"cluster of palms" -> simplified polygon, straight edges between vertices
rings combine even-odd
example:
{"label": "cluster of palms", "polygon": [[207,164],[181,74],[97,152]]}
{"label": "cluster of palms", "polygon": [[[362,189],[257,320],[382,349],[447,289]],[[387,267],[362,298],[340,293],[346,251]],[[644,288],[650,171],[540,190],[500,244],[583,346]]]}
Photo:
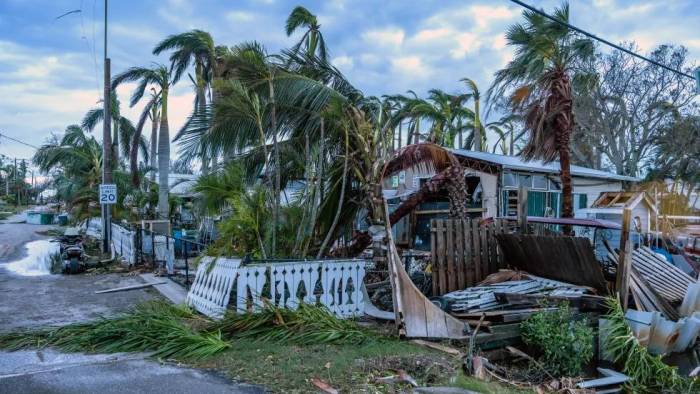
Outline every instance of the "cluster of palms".
{"label": "cluster of palms", "polygon": [[[289,36],[302,29],[301,39],[289,49],[271,55],[261,43],[247,42],[232,46],[216,45],[208,33],[196,30],[168,37],[156,46],[153,54],[170,53],[170,65],[131,68],[113,78],[112,89],[126,82],[138,82],[129,103],[134,106],[151,89],[143,112],[136,126],[119,116],[118,101],[113,96],[114,141],[114,162],[123,167],[119,152],[129,156],[132,187],[143,189],[141,172],[158,167],[158,213],[167,215],[170,154],[170,133],[168,121],[168,100],[170,89],[193,67],[194,75],[187,74],[195,90],[194,112],[174,139],[180,149],[180,159],[200,166],[202,174],[195,188],[201,194],[201,209],[210,213],[226,213],[218,246],[235,253],[252,253],[259,256],[324,256],[335,243],[337,253],[353,254],[367,246],[372,237],[357,230],[363,221],[370,225],[382,219],[381,184],[387,175],[418,164],[428,164],[438,173],[389,217],[393,223],[422,201],[445,189],[449,192],[451,215],[465,216],[466,187],[460,162],[446,148],[490,150],[514,155],[523,136],[532,136],[524,148],[525,155],[550,160],[561,157],[564,188],[564,213],[570,212],[571,187],[567,161],[568,139],[572,127],[570,85],[573,64],[588,54],[589,42],[533,13],[525,12],[525,24],[511,27],[507,40],[517,48],[515,59],[496,75],[495,85],[489,90],[489,103],[504,98],[515,114],[490,123],[482,121],[482,95],[473,80],[464,78],[465,93],[452,94],[432,89],[425,100],[413,93],[378,97],[362,95],[328,60],[328,50],[316,17],[303,7],[296,7],[287,20],[286,31]],[[94,191],[99,179],[100,153],[96,143],[79,128],[66,134],[65,140],[42,149],[35,159],[46,170],[61,164],[63,172],[85,173],[83,186]],[[73,168],[60,155],[61,149],[79,134],[85,139],[80,148],[91,152]],[[149,151],[141,133],[146,120],[153,122]],[[89,131],[102,114],[94,109],[82,124]],[[568,21],[568,6],[557,11],[556,17]],[[498,139],[489,149],[486,136],[489,132]],[[139,167],[139,153],[144,163]]]}

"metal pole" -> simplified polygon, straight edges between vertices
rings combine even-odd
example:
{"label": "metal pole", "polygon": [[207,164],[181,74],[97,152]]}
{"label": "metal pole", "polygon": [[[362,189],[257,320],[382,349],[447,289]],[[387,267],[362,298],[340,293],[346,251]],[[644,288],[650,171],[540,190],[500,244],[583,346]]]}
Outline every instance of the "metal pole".
{"label": "metal pole", "polygon": [[[110,107],[111,101],[111,86],[110,60],[107,56],[108,10],[108,0],[104,0],[104,9],[104,72],[103,117],[103,153],[102,184],[112,184],[111,160],[112,156],[111,137],[111,111]],[[108,253],[111,237],[111,206],[106,204],[101,205],[103,232],[103,243],[102,248],[104,253]]]}

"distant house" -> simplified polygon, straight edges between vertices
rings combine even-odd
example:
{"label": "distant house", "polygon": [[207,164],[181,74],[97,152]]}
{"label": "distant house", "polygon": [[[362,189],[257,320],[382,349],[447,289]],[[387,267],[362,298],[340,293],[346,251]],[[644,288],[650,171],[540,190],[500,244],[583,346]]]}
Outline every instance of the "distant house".
{"label": "distant house", "polygon": [[589,208],[581,209],[576,212],[576,217],[580,218],[609,220],[621,224],[622,220],[623,209],[631,202],[638,201],[632,209],[632,221],[633,227],[631,231],[639,233],[649,233],[654,230],[652,227],[655,222],[658,213],[656,205],[650,196],[644,191],[637,192],[606,192],[601,194],[593,203]]}
{"label": "distant house", "polygon": [[[465,169],[465,178],[469,192],[469,211],[471,217],[488,217],[517,216],[518,187],[523,186],[528,187],[528,216],[561,217],[561,182],[559,178],[560,167],[558,162],[544,163],[538,160],[526,161],[520,157],[457,149],[450,150],[460,161]],[[574,210],[589,208],[601,193],[622,191],[625,183],[635,183],[641,181],[637,178],[619,175],[595,169],[571,165],[574,199]],[[434,218],[444,218],[448,216],[449,202],[446,198],[424,203],[413,213],[395,225],[394,234],[398,244],[418,249],[429,249],[430,237],[430,220]],[[435,171],[427,166],[418,166],[394,175],[384,181],[385,196],[391,207],[396,207],[408,196],[419,189],[423,183],[435,175]]]}

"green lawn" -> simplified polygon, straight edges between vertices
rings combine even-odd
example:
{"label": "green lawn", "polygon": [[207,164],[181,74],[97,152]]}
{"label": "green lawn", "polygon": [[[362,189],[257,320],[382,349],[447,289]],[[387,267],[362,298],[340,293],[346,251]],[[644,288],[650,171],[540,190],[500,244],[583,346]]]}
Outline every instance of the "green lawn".
{"label": "green lawn", "polygon": [[314,393],[318,392],[310,382],[312,378],[317,377],[327,382],[342,393],[375,392],[400,392],[402,388],[409,387],[381,385],[374,382],[375,378],[393,375],[396,369],[403,369],[421,385],[454,385],[484,393],[510,394],[518,392],[497,384],[488,383],[460,376],[460,361],[456,358],[402,341],[395,340],[362,345],[326,345],[300,346],[244,341],[232,341],[232,349],[213,358],[198,362],[195,366],[220,370],[230,377],[244,382],[261,384],[275,392],[284,393]]}

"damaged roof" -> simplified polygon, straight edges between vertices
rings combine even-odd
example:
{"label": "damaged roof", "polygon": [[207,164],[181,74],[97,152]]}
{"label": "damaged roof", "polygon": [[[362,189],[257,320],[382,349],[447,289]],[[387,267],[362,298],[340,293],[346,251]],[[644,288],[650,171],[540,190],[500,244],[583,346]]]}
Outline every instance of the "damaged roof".
{"label": "damaged roof", "polygon": [[[501,155],[492,153],[474,151],[459,149],[449,149],[455,155],[486,162],[500,166],[504,169],[558,174],[560,171],[560,165],[558,161],[546,163],[540,160],[525,161],[522,157]],[[573,176],[590,178],[607,179],[621,181],[640,182],[639,178],[615,174],[604,171],[575,165],[571,165],[571,173]]]}

